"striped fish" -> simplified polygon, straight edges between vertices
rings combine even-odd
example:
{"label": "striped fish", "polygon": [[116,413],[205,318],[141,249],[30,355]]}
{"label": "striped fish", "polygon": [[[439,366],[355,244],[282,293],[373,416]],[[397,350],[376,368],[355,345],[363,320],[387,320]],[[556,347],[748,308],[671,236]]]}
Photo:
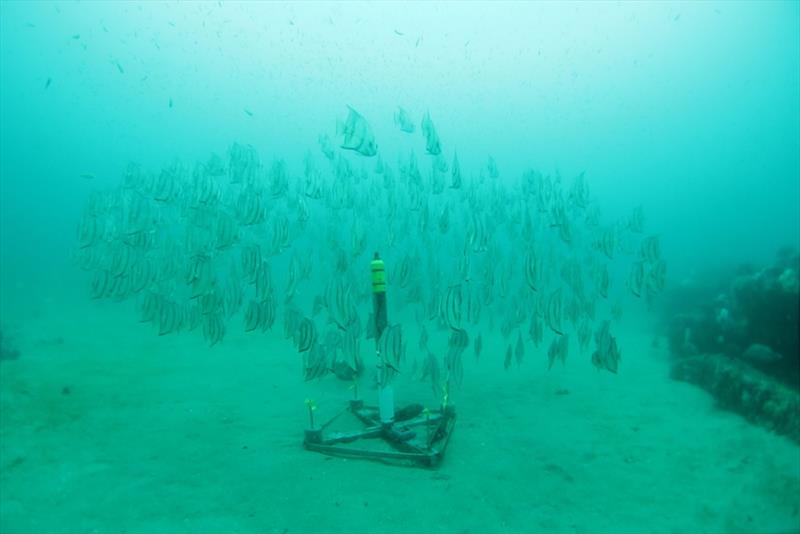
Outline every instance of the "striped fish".
{"label": "striped fish", "polygon": [[317,340],[317,330],[315,324],[311,319],[304,317],[300,322],[293,336],[293,340],[298,351],[303,352],[310,350]]}

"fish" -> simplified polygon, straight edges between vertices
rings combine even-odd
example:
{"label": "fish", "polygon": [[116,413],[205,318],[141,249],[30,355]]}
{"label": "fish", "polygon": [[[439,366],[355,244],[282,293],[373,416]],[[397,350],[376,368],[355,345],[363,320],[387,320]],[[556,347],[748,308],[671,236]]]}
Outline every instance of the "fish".
{"label": "fish", "polygon": [[613,259],[616,246],[616,242],[614,230],[613,228],[609,228],[604,231],[602,235],[598,246],[602,251],[608,259]]}
{"label": "fish", "polygon": [[168,105],[170,109],[173,107],[173,99],[170,97],[168,101]]}
{"label": "fish", "polygon": [[140,319],[138,320],[143,323],[154,322],[159,315],[162,298],[159,294],[148,290],[140,299],[138,305]]}
{"label": "fish", "polygon": [[559,335],[563,335],[562,318],[562,289],[560,288],[552,292],[547,302],[546,313],[545,317],[548,327],[554,332]]}
{"label": "fish", "polygon": [[487,171],[490,178],[495,179],[499,178],[499,173],[495,159],[491,156],[488,156],[487,165]]}
{"label": "fish", "polygon": [[303,319],[302,313],[292,305],[286,307],[284,314],[284,337],[287,339],[295,339],[295,334],[299,328],[300,324]]}
{"label": "fish", "polygon": [[405,346],[402,335],[402,328],[400,324],[395,324],[386,327],[383,331],[378,342],[379,351],[383,358],[396,367],[405,356]]}
{"label": "fish", "polygon": [[294,342],[298,352],[304,352],[310,350],[317,340],[317,332],[316,327],[311,319],[307,318],[303,318],[299,324],[293,336]]}
{"label": "fish", "polygon": [[105,297],[107,294],[112,282],[107,271],[103,270],[99,270],[94,273],[92,278],[90,290],[92,299],[99,299]]}
{"label": "fish", "polygon": [[[372,130],[351,107],[344,125],[338,127],[339,140],[322,133],[303,148],[299,167],[277,155],[264,158],[252,146],[233,142],[226,153],[188,162],[173,161],[160,168],[126,165],[117,185],[109,188],[105,174],[77,218],[74,254],[77,265],[87,273],[87,296],[116,303],[133,299],[137,318],[156,334],[191,333],[213,346],[226,342],[228,327],[254,338],[280,321],[285,340],[270,341],[295,346],[303,357],[303,377],[310,379],[332,374],[349,379],[364,366],[359,352],[364,339],[375,340],[385,361],[379,375],[387,381],[401,368],[409,378],[428,381],[433,373],[442,373],[430,384],[438,403],[442,397],[442,383],[454,388],[464,378],[464,351],[470,347],[478,361],[484,348],[481,329],[501,333],[509,350],[507,367],[523,361],[529,337],[537,351],[544,345],[545,330],[553,331],[547,352],[549,367],[566,360],[570,334],[577,336],[579,350],[600,369],[616,369],[619,352],[612,335],[600,333],[601,311],[614,320],[621,316],[626,267],[633,269],[627,286],[648,305],[665,288],[667,264],[655,233],[644,234],[641,207],[614,223],[604,219],[582,173],[568,183],[558,175],[524,169],[520,185],[507,185],[493,156],[470,172],[457,152],[446,158],[429,112],[407,142],[419,145],[390,160],[383,151],[370,162],[349,152],[369,149]],[[400,323],[376,327],[368,265],[373,249],[386,251],[389,311],[396,320],[415,318],[419,338],[414,357],[408,352]],[[421,152],[433,157],[421,163]]]}
{"label": "fish", "polygon": [[469,344],[469,337],[467,332],[462,329],[457,329],[452,331],[448,342],[448,349],[445,360],[446,366],[448,373],[448,378],[447,382],[457,386],[461,385],[463,378],[463,361],[462,356],[464,351]]}
{"label": "fish", "polygon": [[307,381],[323,377],[331,371],[331,368],[328,364],[328,356],[326,348],[322,345],[314,343],[307,351],[303,352],[303,372],[304,380]]}
{"label": "fish", "polygon": [[450,222],[450,217],[449,206],[445,205],[441,213],[440,213],[438,225],[441,233],[445,234],[449,230]]}
{"label": "fish", "polygon": [[637,206],[629,218],[627,223],[627,227],[631,232],[639,234],[643,233],[644,223],[644,214],[642,206]]}
{"label": "fish", "polygon": [[616,374],[617,373],[620,356],[615,337],[610,334],[610,321],[606,320],[595,334],[596,349],[593,353],[591,359],[594,366],[599,369],[604,369]]}
{"label": "fish", "polygon": [[460,164],[458,158],[457,153],[454,153],[451,175],[451,182],[450,189],[460,189],[462,185],[462,180]]}
{"label": "fish", "polygon": [[608,298],[608,294],[610,283],[610,277],[607,265],[603,265],[602,269],[600,271],[598,276],[597,287],[599,295],[606,300]]}
{"label": "fish", "polygon": [[328,312],[330,321],[337,325],[342,330],[347,330],[349,325],[359,320],[352,295],[351,288],[340,279],[332,279],[326,288],[323,300],[325,307]]}
{"label": "fish", "polygon": [[573,183],[568,195],[568,200],[571,205],[581,210],[585,210],[588,208],[590,201],[589,190],[585,178],[585,172],[581,172],[573,181]]}
{"label": "fish", "polygon": [[550,370],[557,359],[565,364],[568,353],[568,335],[560,335],[553,339],[548,350],[548,370]]}
{"label": "fish", "polygon": [[415,126],[408,113],[402,107],[398,107],[398,108],[394,115],[394,122],[400,129],[402,131],[406,133],[413,133],[415,130]]}
{"label": "fish", "polygon": [[[482,306],[480,296],[477,290],[474,286],[467,285],[466,292],[466,313],[468,322],[473,325],[478,325],[480,322]],[[459,269],[459,271],[466,280],[469,280],[468,272],[469,268],[469,264],[466,260],[463,269]],[[469,257],[465,255],[467,261]]]}
{"label": "fish", "polygon": [[269,297],[259,302],[259,325],[263,333],[271,329],[275,321],[276,309],[274,301],[271,295]]}
{"label": "fish", "polygon": [[340,348],[345,358],[352,363],[353,368],[358,369],[363,366],[361,361],[360,350],[359,333],[354,331],[347,331],[340,333]]}
{"label": "fish", "polygon": [[348,382],[352,382],[358,378],[361,374],[359,370],[355,369],[348,363],[340,360],[335,360],[330,370],[340,380]]}
{"label": "fish", "polygon": [[225,322],[223,317],[216,313],[212,313],[206,315],[203,321],[203,334],[208,343],[212,347],[222,341],[226,331]]}
{"label": "fish", "polygon": [[251,117],[255,116],[254,115],[252,111],[246,108],[243,109],[243,110],[245,114],[246,114]]}
{"label": "fish", "polygon": [[631,272],[628,281],[628,286],[632,294],[639,299],[642,295],[646,280],[645,265],[643,261],[637,261],[633,263]]}
{"label": "fish", "polygon": [[49,88],[52,82],[52,78],[50,77],[48,77],[45,83],[44,88],[45,90]]}
{"label": "fish", "polygon": [[583,320],[580,325],[577,332],[579,345],[581,352],[585,351],[588,347],[591,341],[592,337],[591,327],[589,321]]}
{"label": "fish", "polygon": [[513,354],[511,345],[509,344],[507,348],[507,349],[504,361],[504,369],[507,370],[510,368]]}
{"label": "fish", "polygon": [[321,150],[327,159],[333,161],[335,154],[333,143],[328,135],[324,134],[320,134],[318,137],[318,141]]}
{"label": "fish", "polygon": [[255,244],[249,244],[243,246],[240,254],[242,274],[246,282],[250,284],[260,284],[262,294],[268,294],[271,288],[271,281],[268,263],[262,260],[261,251],[259,246]]}
{"label": "fish", "polygon": [[261,308],[257,301],[250,301],[244,316],[244,328],[245,332],[253,331],[259,327]]}
{"label": "fish", "polygon": [[337,134],[343,134],[343,141],[340,147],[347,150],[352,150],[364,156],[371,157],[377,154],[378,146],[376,142],[371,128],[365,118],[352,107],[348,105],[348,115],[345,123],[337,123]]}
{"label": "fish", "polygon": [[429,112],[426,112],[422,119],[421,126],[422,131],[426,139],[426,152],[430,155],[437,155],[441,154],[441,144],[433,122],[430,117]]}
{"label": "fish", "polygon": [[335,351],[340,350],[345,351],[344,342],[344,333],[336,328],[332,328],[329,326],[326,330],[322,344],[334,354],[334,360],[335,358]]}
{"label": "fish", "polygon": [[420,329],[420,335],[418,344],[420,351],[428,351],[428,341],[429,337],[428,332],[425,326],[426,325],[422,325]]}
{"label": "fish", "polygon": [[[331,370],[340,380],[348,381],[352,381],[361,376],[364,369],[364,365],[359,353],[359,345],[358,338],[351,333],[347,332],[343,333],[337,330],[331,330],[326,335],[325,347],[334,354]],[[341,359],[336,357],[337,348],[343,354]]]}
{"label": "fish", "polygon": [[531,314],[531,318],[528,332],[531,339],[534,345],[537,349],[542,342],[544,336],[542,321],[535,311],[534,313]]}
{"label": "fish", "polygon": [[657,259],[646,273],[646,287],[656,293],[663,291],[666,284],[666,262],[662,259]]}
{"label": "fish", "polygon": [[393,286],[404,288],[408,286],[411,279],[414,268],[414,260],[410,255],[406,254],[400,261],[396,270],[392,271],[391,273],[390,281]]}
{"label": "fish", "polygon": [[531,246],[526,254],[525,265],[525,276],[527,284],[533,291],[537,291],[540,284],[540,275],[541,267],[535,251]]}
{"label": "fish", "polygon": [[640,259],[648,263],[653,264],[660,259],[661,255],[660,242],[659,236],[655,235],[651,235],[643,239],[641,243],[639,255]]}
{"label": "fish", "polygon": [[440,311],[440,316],[449,327],[454,330],[460,329],[462,316],[462,307],[463,301],[462,286],[458,284],[448,288],[442,300]]}
{"label": "fish", "polygon": [[448,341],[448,347],[456,352],[461,353],[465,350],[469,343],[469,336],[466,330],[462,329],[453,329],[451,333],[450,337]]}

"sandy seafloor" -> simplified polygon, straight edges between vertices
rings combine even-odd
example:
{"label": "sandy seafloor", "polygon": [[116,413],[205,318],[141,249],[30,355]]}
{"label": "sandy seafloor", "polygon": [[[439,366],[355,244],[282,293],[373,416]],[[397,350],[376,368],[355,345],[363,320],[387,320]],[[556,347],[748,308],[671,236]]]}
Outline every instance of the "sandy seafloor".
{"label": "sandy seafloor", "polygon": [[[223,345],[208,350],[198,333],[158,337],[149,326],[138,324],[132,307],[111,302],[87,302],[74,306],[50,298],[35,312],[4,313],[5,331],[22,352],[20,360],[0,362],[0,533],[62,532],[630,532],[800,532],[800,446],[718,408],[708,394],[690,385],[669,380],[665,345],[654,346],[651,334],[625,323],[616,328],[623,355],[619,375],[597,372],[573,344],[567,365],[546,371],[546,347],[533,354],[529,343],[524,364],[505,373],[501,367],[506,344],[484,332],[484,353],[477,364],[468,349],[464,385],[454,396],[460,418],[444,462],[438,470],[404,468],[373,462],[332,458],[305,451],[300,444],[306,420],[305,398],[315,398],[320,420],[338,411],[350,396],[348,385],[332,377],[305,384],[300,378],[300,358],[282,337],[280,324],[269,334],[243,334],[235,317]],[[398,404],[416,401],[434,404],[428,387],[410,386],[398,381]],[[375,397],[367,376],[363,394],[368,401]],[[408,341],[410,351],[418,345],[413,332]]]}

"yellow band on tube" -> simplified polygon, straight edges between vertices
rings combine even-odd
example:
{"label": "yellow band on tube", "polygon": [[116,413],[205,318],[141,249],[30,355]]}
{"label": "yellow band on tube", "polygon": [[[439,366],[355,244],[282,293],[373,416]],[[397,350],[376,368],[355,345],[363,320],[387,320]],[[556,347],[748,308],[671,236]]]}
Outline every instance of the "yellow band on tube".
{"label": "yellow band on tube", "polygon": [[382,293],[386,292],[386,280],[384,264],[383,260],[377,259],[371,261],[370,265],[371,271],[372,289],[373,293]]}

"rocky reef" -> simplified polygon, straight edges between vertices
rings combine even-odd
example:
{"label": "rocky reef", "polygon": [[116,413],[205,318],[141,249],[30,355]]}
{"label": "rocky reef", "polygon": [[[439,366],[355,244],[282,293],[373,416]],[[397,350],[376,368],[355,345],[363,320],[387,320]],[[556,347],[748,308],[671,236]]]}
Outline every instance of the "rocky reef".
{"label": "rocky reef", "polygon": [[679,288],[665,307],[667,332],[672,356],[672,377],[694,383],[710,391],[722,406],[736,411],[753,421],[800,441],[800,347],[798,343],[798,313],[800,309],[800,258],[794,250],[785,249],[779,252],[773,265],[762,268],[742,266],[724,276],[715,276],[712,281]]}
{"label": "rocky reef", "polygon": [[705,354],[678,359],[673,365],[671,371],[672,378],[698,384],[713,395],[721,407],[738,412],[752,422],[768,428],[800,443],[800,394],[791,388],[755,369],[748,363],[719,354]]}

